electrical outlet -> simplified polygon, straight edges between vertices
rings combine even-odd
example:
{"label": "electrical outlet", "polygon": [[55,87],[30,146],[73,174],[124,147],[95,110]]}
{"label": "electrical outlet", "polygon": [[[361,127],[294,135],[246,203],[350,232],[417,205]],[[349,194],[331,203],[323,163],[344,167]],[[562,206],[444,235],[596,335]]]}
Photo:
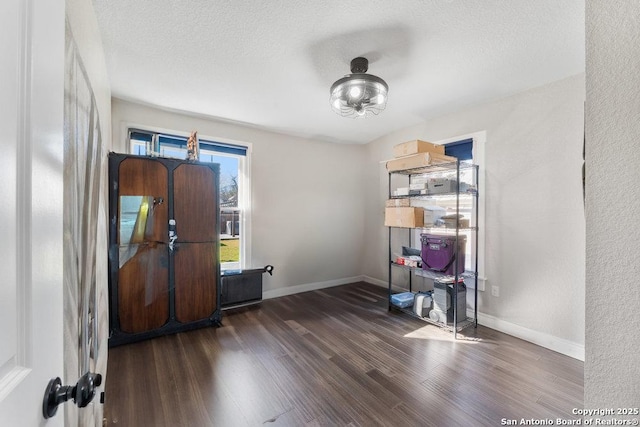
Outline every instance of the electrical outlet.
{"label": "electrical outlet", "polygon": [[492,296],[497,297],[499,297],[499,286],[493,285],[491,287],[491,292]]}

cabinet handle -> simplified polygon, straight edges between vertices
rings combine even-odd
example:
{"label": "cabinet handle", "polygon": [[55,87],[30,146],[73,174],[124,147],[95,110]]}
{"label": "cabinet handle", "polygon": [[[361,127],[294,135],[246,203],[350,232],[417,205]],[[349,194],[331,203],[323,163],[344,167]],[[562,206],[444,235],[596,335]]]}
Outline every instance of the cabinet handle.
{"label": "cabinet handle", "polygon": [[177,239],[176,223],[175,219],[170,219],[169,222],[168,230],[169,238],[169,247],[170,251],[174,251],[174,245]]}
{"label": "cabinet handle", "polygon": [[154,197],[153,199],[153,203],[152,210],[153,210],[158,206],[164,203],[164,198],[162,197]]}

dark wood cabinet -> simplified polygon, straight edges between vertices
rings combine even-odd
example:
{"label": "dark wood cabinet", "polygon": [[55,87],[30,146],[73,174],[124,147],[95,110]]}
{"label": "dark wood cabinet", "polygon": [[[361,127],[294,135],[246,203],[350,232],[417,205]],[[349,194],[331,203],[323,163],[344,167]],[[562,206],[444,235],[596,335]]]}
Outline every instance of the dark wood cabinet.
{"label": "dark wood cabinet", "polygon": [[[219,166],[215,164],[110,153],[109,158],[109,243],[110,347],[167,334],[220,323],[220,317],[219,212]],[[176,239],[170,238],[170,229],[175,229]]]}

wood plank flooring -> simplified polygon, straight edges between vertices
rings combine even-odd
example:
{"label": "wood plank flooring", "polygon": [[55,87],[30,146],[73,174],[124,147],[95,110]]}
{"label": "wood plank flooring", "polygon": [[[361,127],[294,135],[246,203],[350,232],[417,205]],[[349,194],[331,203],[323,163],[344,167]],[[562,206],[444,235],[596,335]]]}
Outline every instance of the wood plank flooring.
{"label": "wood plank flooring", "polygon": [[573,419],[571,409],[583,407],[583,363],[557,353],[484,327],[466,329],[455,342],[450,333],[401,313],[387,311],[386,289],[364,283],[347,285],[267,300],[259,305],[225,312],[222,327],[201,329],[110,349],[105,400],[106,425],[141,427],[274,426],[500,426],[502,419]]}

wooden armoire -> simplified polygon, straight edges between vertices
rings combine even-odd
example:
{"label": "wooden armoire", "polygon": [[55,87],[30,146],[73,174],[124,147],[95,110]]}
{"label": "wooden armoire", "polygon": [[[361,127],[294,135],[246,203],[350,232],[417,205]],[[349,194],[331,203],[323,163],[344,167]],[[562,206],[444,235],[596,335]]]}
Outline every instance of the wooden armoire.
{"label": "wooden armoire", "polygon": [[109,153],[109,300],[110,347],[163,335],[220,323],[219,202],[219,164]]}

